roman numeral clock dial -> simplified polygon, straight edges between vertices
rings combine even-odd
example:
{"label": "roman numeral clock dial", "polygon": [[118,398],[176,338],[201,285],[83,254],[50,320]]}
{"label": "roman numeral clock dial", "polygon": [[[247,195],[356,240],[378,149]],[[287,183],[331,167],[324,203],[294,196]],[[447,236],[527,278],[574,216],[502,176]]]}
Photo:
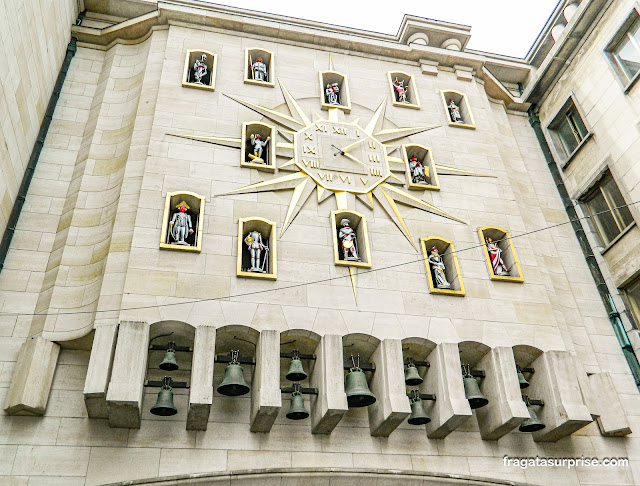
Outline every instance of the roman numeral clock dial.
{"label": "roman numeral clock dial", "polygon": [[332,121],[320,120],[296,133],[294,145],[295,149],[294,157],[296,166],[315,181],[317,185],[333,192],[341,191],[361,194],[368,193],[390,176],[385,147],[358,125]]}

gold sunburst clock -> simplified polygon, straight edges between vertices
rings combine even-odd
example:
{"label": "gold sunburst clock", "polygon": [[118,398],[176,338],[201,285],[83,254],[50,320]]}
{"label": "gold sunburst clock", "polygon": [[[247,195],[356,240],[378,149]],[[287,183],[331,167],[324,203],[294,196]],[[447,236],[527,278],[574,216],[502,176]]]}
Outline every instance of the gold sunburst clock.
{"label": "gold sunburst clock", "polygon": [[[334,195],[338,210],[349,210],[356,198],[372,210],[376,200],[415,249],[417,248],[397,206],[399,203],[463,223],[463,221],[406,192],[400,186],[405,186],[405,181],[396,174],[406,177],[406,165],[403,159],[392,155],[398,148],[392,142],[438,127],[434,126],[419,126],[381,130],[386,104],[386,97],[365,126],[359,125],[359,119],[349,122],[344,121],[344,113],[338,108],[329,108],[326,119],[314,113],[315,119],[311,121],[285,87],[280,84],[290,115],[231,96],[226,96],[277,124],[279,133],[283,140],[276,143],[276,154],[282,161],[277,170],[289,172],[285,175],[246,186],[220,195],[236,194],[283,190],[293,190],[280,236],[284,234],[304,204],[315,191],[319,203]],[[240,138],[167,134],[173,136],[240,149],[245,142]],[[436,164],[435,168],[442,175],[471,175],[485,177],[490,176]],[[350,276],[356,298],[354,267],[349,265]]]}

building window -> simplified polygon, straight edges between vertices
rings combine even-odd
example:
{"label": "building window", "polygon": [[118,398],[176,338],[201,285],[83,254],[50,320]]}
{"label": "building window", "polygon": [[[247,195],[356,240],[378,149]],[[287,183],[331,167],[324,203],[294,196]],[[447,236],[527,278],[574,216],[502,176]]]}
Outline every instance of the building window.
{"label": "building window", "polygon": [[605,49],[610,59],[613,63],[622,81],[626,84],[628,89],[640,70],[640,18],[637,11],[634,9],[627,18],[617,33]]}
{"label": "building window", "polygon": [[608,172],[593,190],[586,195],[584,199],[584,204],[593,224],[605,246],[609,244],[634,222],[630,212],[616,183]]}
{"label": "building window", "polygon": [[637,279],[623,289],[622,289],[624,297],[626,298],[627,303],[632,315],[633,324],[637,328],[640,321],[640,278]]}
{"label": "building window", "polygon": [[578,148],[587,137],[589,132],[571,97],[567,102],[549,125],[549,129],[552,134],[557,150],[564,155],[567,160],[576,152]]}

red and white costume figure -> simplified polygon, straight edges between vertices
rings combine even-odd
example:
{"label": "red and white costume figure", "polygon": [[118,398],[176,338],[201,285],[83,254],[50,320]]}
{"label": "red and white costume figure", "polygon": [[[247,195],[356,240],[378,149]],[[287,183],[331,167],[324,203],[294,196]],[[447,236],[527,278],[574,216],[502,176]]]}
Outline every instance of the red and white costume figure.
{"label": "red and white costume figure", "polygon": [[192,223],[191,216],[186,213],[188,206],[183,200],[177,207],[179,211],[174,213],[170,222],[169,223],[169,232],[174,241],[173,244],[190,246],[186,241],[187,236],[194,233]]}
{"label": "red and white costume figure", "polygon": [[407,94],[409,88],[404,86],[404,81],[398,81],[397,77],[392,84],[395,91],[398,102],[408,103]]}
{"label": "red and white costume figure", "polygon": [[456,104],[453,100],[450,100],[449,105],[447,106],[449,113],[451,121],[455,123],[464,123],[463,119],[461,115],[459,107]]}
{"label": "red and white costume figure", "polygon": [[[410,173],[412,178],[412,182],[416,184],[429,184],[430,182],[425,172],[425,168],[415,155],[409,159],[409,165]],[[427,173],[428,175],[428,168]]]}
{"label": "red and white costume figure", "polygon": [[502,249],[500,249],[497,243],[493,242],[491,238],[487,237],[486,239],[487,245],[486,245],[488,253],[490,258],[493,271],[496,276],[510,276],[510,273],[501,257]]}
{"label": "red and white costume figure", "polygon": [[205,62],[207,58],[207,54],[202,54],[201,59],[194,62],[193,71],[193,76],[195,79],[194,84],[205,84],[201,81],[206,75],[208,71],[207,67]]}
{"label": "red and white costume figure", "polygon": [[339,92],[340,90],[337,82],[332,84],[328,84],[325,91],[327,103],[335,105],[340,105],[339,96]]}
{"label": "red and white costume figure", "polygon": [[255,62],[251,65],[251,69],[254,80],[258,81],[262,81],[264,82],[268,81],[268,74],[267,65],[263,61],[261,57],[258,57]]}
{"label": "red and white costume figure", "polygon": [[263,159],[263,151],[266,147],[269,141],[270,141],[270,137],[263,141],[262,142],[261,138],[259,134],[252,134],[250,137],[250,142],[252,146],[253,150],[253,154],[249,154],[248,157],[255,163],[267,163],[266,158],[266,153]]}

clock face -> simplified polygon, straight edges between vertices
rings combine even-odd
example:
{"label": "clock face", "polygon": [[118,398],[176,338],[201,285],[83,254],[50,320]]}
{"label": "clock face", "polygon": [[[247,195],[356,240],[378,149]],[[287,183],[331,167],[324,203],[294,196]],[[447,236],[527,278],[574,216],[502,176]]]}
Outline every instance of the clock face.
{"label": "clock face", "polygon": [[336,192],[367,193],[388,178],[390,174],[385,147],[356,124],[319,120],[295,134],[295,165],[314,180],[316,184],[328,190]]}

